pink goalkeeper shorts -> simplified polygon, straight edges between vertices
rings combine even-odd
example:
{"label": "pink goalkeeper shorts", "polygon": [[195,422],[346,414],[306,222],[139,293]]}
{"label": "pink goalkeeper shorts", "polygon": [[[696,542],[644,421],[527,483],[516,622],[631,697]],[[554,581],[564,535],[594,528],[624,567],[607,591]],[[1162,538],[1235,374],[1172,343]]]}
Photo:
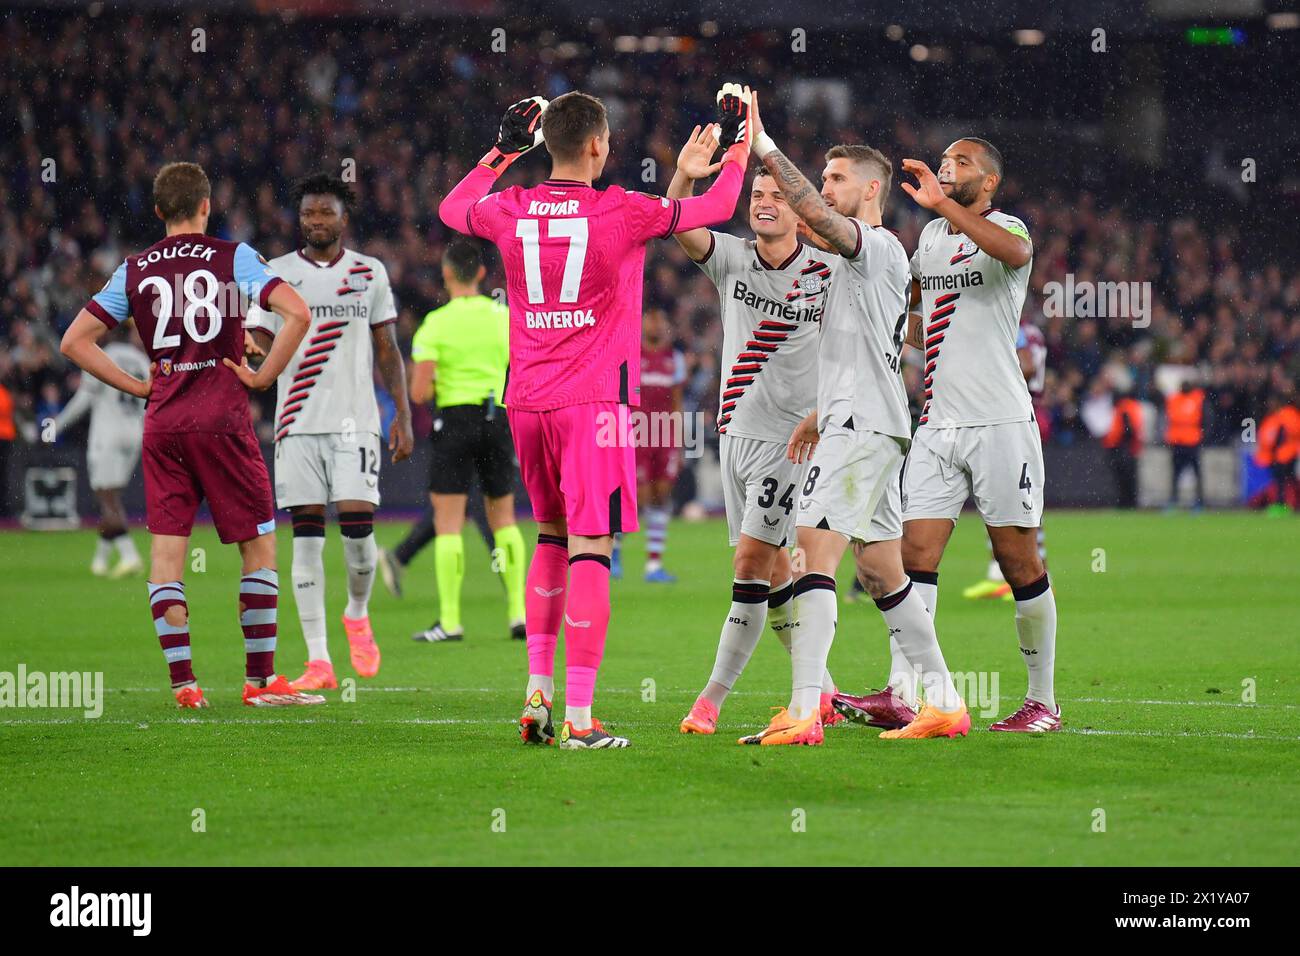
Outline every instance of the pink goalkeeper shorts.
{"label": "pink goalkeeper shorts", "polygon": [[521,474],[537,522],[565,521],[570,534],[593,537],[638,530],[636,502],[636,462],[629,421],[629,407],[615,402],[593,402],[544,411],[507,410]]}

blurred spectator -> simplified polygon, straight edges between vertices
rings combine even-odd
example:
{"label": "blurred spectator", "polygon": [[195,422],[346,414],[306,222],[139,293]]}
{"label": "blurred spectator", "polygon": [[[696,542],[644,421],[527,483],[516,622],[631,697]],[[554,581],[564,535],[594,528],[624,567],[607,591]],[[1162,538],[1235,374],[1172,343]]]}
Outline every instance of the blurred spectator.
{"label": "blurred spectator", "polygon": [[1182,475],[1188,469],[1192,470],[1195,481],[1194,507],[1198,508],[1203,505],[1203,494],[1200,455],[1204,432],[1203,423],[1205,392],[1188,380],[1184,380],[1178,391],[1167,396],[1165,405],[1166,427],[1165,441],[1172,451],[1172,471],[1169,504],[1172,508],[1177,502],[1179,481]]}
{"label": "blurred spectator", "polygon": [[1260,424],[1255,464],[1270,470],[1272,481],[1250,504],[1255,507],[1270,506],[1270,510],[1281,513],[1287,509],[1300,510],[1300,490],[1297,478],[1297,460],[1300,456],[1300,410],[1296,406],[1293,397],[1275,393],[1270,398],[1268,414]]}
{"label": "blurred spectator", "polygon": [[1137,507],[1137,487],[1138,461],[1143,451],[1143,415],[1141,405],[1130,395],[1124,394],[1114,406],[1112,424],[1102,441],[1103,446],[1110,450],[1110,461],[1118,493],[1117,507],[1129,509]]}

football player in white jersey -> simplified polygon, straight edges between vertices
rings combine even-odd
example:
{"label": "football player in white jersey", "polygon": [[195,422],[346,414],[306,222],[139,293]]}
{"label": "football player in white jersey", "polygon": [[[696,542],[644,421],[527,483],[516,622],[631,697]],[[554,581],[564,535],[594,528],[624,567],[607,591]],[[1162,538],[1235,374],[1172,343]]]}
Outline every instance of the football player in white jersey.
{"label": "football player in white jersey", "polygon": [[904,562],[910,576],[926,589],[929,608],[936,608],[939,563],[965,500],[973,495],[991,541],[995,557],[1015,598],[1018,641],[1028,672],[1028,691],[1024,705],[989,729],[1030,733],[1060,730],[1060,713],[1054,697],[1053,675],[1057,618],[1054,596],[1036,543],[1043,510],[1044,467],[1039,429],[1016,348],[1020,317],[1032,264],[1033,246],[1023,221],[994,209],[992,199],[1003,179],[1003,160],[995,146],[979,138],[962,138],[946,149],[937,176],[922,162],[907,158],[902,165],[918,182],[902,186],[919,205],[938,214],[922,231],[912,262],[912,303],[922,305],[920,320],[912,323],[910,340],[924,349],[925,402],[903,477]]}
{"label": "football player in white jersey", "polygon": [[[275,487],[278,506],[293,513],[293,589],[308,653],[306,671],[291,684],[296,690],[335,689],[337,681],[328,649],[325,617],[323,548],[327,504],[335,504],[344,545],[348,600],[342,619],[353,667],[362,678],[376,675],[381,659],[367,612],[377,561],[372,519],[379,500],[380,419],[371,370],[375,364],[398,409],[387,442],[394,464],[410,456],[413,438],[404,364],[392,325],[397,315],[385,267],[379,260],[344,247],[342,237],[354,199],[351,187],[340,179],[318,173],[295,183],[292,193],[305,247],[272,261],[272,268],[302,295],[311,310],[312,327],[279,379],[275,423]],[[280,325],[277,315],[253,307],[245,326],[264,350]]]}
{"label": "football player in white jersey", "polygon": [[[724,496],[734,568],[731,605],[724,622],[710,679],[679,727],[682,733],[713,734],[723,702],[755,650],[766,620],[788,651],[790,647],[793,576],[788,546],[793,544],[795,497],[803,482],[803,467],[786,459],[788,434],[815,405],[817,353],[822,312],[839,256],[804,244],[797,232],[798,220],[771,173],[761,166],[753,177],[749,195],[749,226],[757,238],[747,241],[713,229],[695,229],[674,236],[686,253],[718,287],[723,335],[723,368],[718,425]],[[695,129],[680,155],[667,195],[675,200],[692,194],[694,181],[718,171],[709,161],[719,145],[713,125]],[[823,719],[833,723],[840,719],[829,704],[836,687],[826,672],[822,684]]]}
{"label": "football player in white jersey", "polygon": [[[1037,413],[1045,386],[1047,349],[1044,336],[1041,330],[1031,322],[1026,320],[1021,322],[1016,346],[1018,359]],[[1009,602],[1014,600],[1011,587],[1006,581],[999,564],[993,554],[991,541],[987,541],[989,560],[985,578],[963,590],[963,597],[969,599],[998,599]],[[1041,522],[1037,534],[1037,542],[1040,557],[1046,566],[1045,534]]]}
{"label": "football player in white jersey", "polygon": [[902,568],[896,515],[889,506],[911,435],[910,416],[898,366],[907,314],[908,264],[900,241],[880,224],[892,177],[892,165],[879,151],[865,145],[837,146],[828,151],[821,195],[763,130],[755,96],[750,108],[755,128],[754,152],[776,179],[788,204],[810,229],[842,257],[822,317],[818,356],[817,408],[792,431],[787,454],[795,463],[813,458],[802,484],[797,512],[797,542],[804,559],[794,585],[796,626],[792,642],[793,690],[789,706],[780,710],[765,730],[740,741],[764,745],[823,743],[820,697],[827,658],[835,634],[837,610],[835,573],[849,543],[854,542],[858,569],[901,650],[926,689],[926,705],[906,727],[882,732],[888,738],[951,736],[966,733],[971,721],[947,670],[928,609]]}
{"label": "football player in white jersey", "polygon": [[[141,454],[145,401],[108,386],[90,374],[83,374],[77,392],[54,420],[55,433],[59,435],[89,412],[90,420],[87,447],[87,471],[90,485],[99,506],[99,539],[91,565],[92,574],[119,578],[143,572],[144,564],[127,529],[127,519],[122,496]],[[150,377],[149,359],[135,344],[134,324],[123,323],[109,334],[104,350],[128,374],[146,382]],[[115,548],[120,562],[109,572],[109,562]]]}

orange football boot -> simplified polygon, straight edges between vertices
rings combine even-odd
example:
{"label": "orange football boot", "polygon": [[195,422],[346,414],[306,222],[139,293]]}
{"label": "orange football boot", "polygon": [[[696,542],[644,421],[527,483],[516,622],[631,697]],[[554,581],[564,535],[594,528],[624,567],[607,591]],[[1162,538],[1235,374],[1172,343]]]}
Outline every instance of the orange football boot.
{"label": "orange football boot", "polygon": [[716,705],[703,697],[699,697],[694,703],[689,713],[681,722],[679,729],[682,734],[695,734],[710,735],[715,732],[719,711]]}
{"label": "orange football boot", "polygon": [[343,616],[342,620],[350,647],[351,663],[359,676],[368,678],[376,675],[380,667],[381,655],[375,640],[368,616],[360,619],[353,619]]}
{"label": "orange football boot", "polygon": [[210,706],[201,688],[196,684],[173,690],[179,709],[191,709],[206,708]]}
{"label": "orange football boot", "polygon": [[243,703],[248,706],[293,706],[323,704],[325,700],[324,696],[304,693],[294,690],[289,681],[281,675],[276,675],[271,683],[264,687],[256,687],[246,682],[243,691]]}
{"label": "orange football boot", "polygon": [[338,683],[331,662],[326,660],[311,660],[307,662],[305,672],[298,678],[290,682],[290,686],[297,691],[304,691],[324,689],[337,689]]}
{"label": "orange football boot", "polygon": [[786,708],[774,708],[775,713],[767,728],[757,734],[740,738],[738,742],[742,744],[771,746],[800,744],[807,745],[822,745],[824,738],[820,715],[816,714],[804,720],[794,720]]}
{"label": "orange football boot", "polygon": [[921,739],[925,738],[966,736],[971,726],[971,720],[964,702],[957,711],[943,711],[928,704],[924,705],[916,718],[906,726],[899,729],[884,731],[878,736],[884,739]]}

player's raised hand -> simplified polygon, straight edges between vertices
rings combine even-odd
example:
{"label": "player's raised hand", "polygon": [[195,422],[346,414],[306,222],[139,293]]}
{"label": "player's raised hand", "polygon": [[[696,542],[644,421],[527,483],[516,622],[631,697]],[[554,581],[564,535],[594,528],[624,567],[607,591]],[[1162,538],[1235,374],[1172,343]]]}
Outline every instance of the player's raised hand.
{"label": "player's raised hand", "polygon": [[707,124],[703,127],[696,125],[677,157],[677,168],[683,175],[692,180],[702,179],[718,172],[722,166],[721,162],[711,163],[711,159],[718,147],[718,124]]}
{"label": "player's raised hand", "polygon": [[817,427],[817,413],[814,411],[807,416],[794,429],[787,445],[787,459],[792,462],[800,464],[811,460],[820,437]]}
{"label": "player's raised hand", "polygon": [[751,92],[749,87],[733,83],[725,83],[715,96],[719,112],[720,140],[722,146],[726,149],[740,144],[748,151],[752,142],[752,128],[750,120],[750,108]]}
{"label": "player's raised hand", "polygon": [[409,458],[413,451],[414,439],[412,425],[409,415],[398,414],[394,419],[390,427],[388,447],[392,454],[392,463],[396,463]]}
{"label": "player's raised hand", "polygon": [[533,96],[513,104],[503,116],[496,148],[503,154],[521,154],[543,142],[541,123],[544,112],[550,102],[540,96]]}
{"label": "player's raised hand", "polygon": [[935,209],[946,197],[936,176],[925,163],[912,159],[903,159],[901,165],[903,170],[917,178],[917,186],[904,181],[900,181],[901,188],[922,207],[928,209]]}
{"label": "player's raised hand", "polygon": [[249,366],[247,359],[243,360],[242,364],[236,364],[228,358],[223,358],[223,364],[234,372],[244,386],[249,389],[259,391],[267,389],[274,380],[273,378],[263,381],[258,373]]}

